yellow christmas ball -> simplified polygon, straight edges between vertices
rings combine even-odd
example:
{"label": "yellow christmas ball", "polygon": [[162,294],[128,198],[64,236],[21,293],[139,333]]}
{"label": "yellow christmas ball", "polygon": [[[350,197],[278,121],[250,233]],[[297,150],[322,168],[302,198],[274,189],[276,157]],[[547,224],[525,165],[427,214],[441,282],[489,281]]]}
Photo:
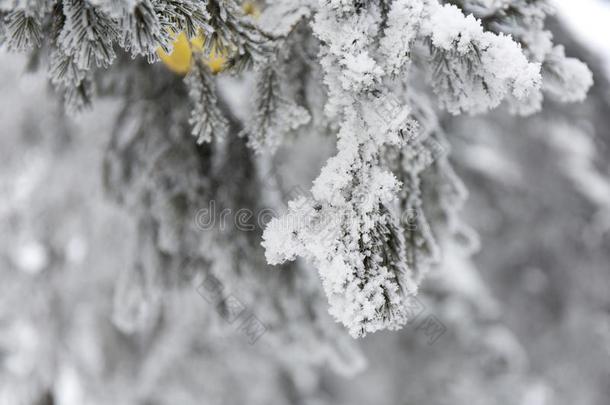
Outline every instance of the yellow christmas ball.
{"label": "yellow christmas ball", "polygon": [[185,33],[182,32],[175,36],[171,53],[166,53],[163,49],[159,48],[156,53],[167,67],[174,72],[180,74],[186,74],[190,69],[192,61],[192,53],[191,46]]}
{"label": "yellow christmas ball", "polygon": [[[158,48],[157,53],[164,64],[172,71],[179,74],[185,74],[189,72],[192,65],[193,52],[202,52],[204,41],[204,36],[200,35],[194,38],[189,41],[186,35],[183,32],[175,36],[172,52],[169,54]],[[204,63],[209,67],[211,72],[215,74],[223,71],[227,60],[228,51],[222,52],[217,52],[214,48],[207,57],[203,58]]]}
{"label": "yellow christmas ball", "polygon": [[[162,62],[171,70],[176,73],[183,75],[189,72],[192,65],[193,53],[202,51],[205,38],[202,33],[196,37],[189,40],[185,33],[182,32],[176,35],[173,35],[174,39],[172,52],[168,54],[161,48],[157,49],[157,53]],[[220,52],[214,47],[212,47],[210,54],[202,59],[214,75],[225,70],[227,60],[230,52],[227,48]],[[250,16],[256,18],[260,15],[260,10],[254,1],[246,1],[242,6],[245,14]]]}

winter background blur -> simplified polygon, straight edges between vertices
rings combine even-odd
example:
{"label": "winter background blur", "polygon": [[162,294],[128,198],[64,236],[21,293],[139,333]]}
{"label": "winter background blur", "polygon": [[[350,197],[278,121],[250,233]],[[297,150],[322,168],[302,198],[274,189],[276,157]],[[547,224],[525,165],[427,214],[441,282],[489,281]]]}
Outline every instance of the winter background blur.
{"label": "winter background blur", "polygon": [[[566,53],[587,62],[596,80],[585,102],[565,105],[547,101],[541,113],[521,119],[499,110],[479,117],[444,117],[456,168],[470,192],[462,218],[478,232],[479,249],[472,257],[446,251],[445,263],[426,277],[414,309],[416,317],[400,331],[380,331],[357,340],[327,317],[327,304],[316,276],[306,271],[269,269],[254,281],[231,276],[221,280],[202,277],[190,289],[171,279],[163,284],[177,287],[158,292],[155,277],[142,270],[152,259],[164,266],[198,266],[186,257],[181,263],[146,253],[151,247],[145,236],[147,224],[129,201],[130,193],[112,186],[112,134],[130,125],[121,121],[123,103],[111,97],[99,97],[90,110],[68,117],[43,73],[27,73],[27,58],[0,50],[0,404],[78,405],[93,404],[437,404],[610,405],[610,40],[610,2],[599,0],[555,0],[560,13],[548,21],[557,43],[565,45]],[[298,147],[279,152],[278,165],[292,166],[291,185],[308,189],[334,144],[314,135],[297,139]],[[228,256],[235,260],[261,260],[244,256],[237,249]],[[142,192],[149,205],[164,203]],[[224,304],[229,296],[229,310],[218,305],[220,290]],[[246,315],[233,320],[235,306]],[[234,166],[226,166],[228,183]],[[251,283],[263,284],[267,290],[251,287]],[[231,81],[227,80],[225,92],[231,93]],[[151,176],[164,169],[151,167]],[[177,162],[188,168],[192,161]]]}

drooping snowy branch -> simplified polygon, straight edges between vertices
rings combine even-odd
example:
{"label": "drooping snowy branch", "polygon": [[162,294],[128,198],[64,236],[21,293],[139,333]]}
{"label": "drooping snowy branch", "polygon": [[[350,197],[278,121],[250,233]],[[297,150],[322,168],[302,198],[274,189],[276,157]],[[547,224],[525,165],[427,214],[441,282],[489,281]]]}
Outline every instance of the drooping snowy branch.
{"label": "drooping snowy branch", "polygon": [[[421,201],[419,172],[434,162],[435,155],[423,153],[430,150],[430,133],[422,136],[396,81],[406,82],[409,76],[410,54],[416,50],[415,42],[430,44],[433,77],[428,78],[441,104],[452,112],[482,112],[498,106],[509,94],[521,100],[540,89],[540,65],[528,62],[519,45],[506,36],[485,32],[480,22],[471,16],[467,17],[455,6],[441,5],[437,1],[393,2],[388,10],[378,2],[320,1],[313,25],[314,34],[321,40],[320,60],[325,72],[324,81],[328,91],[326,113],[340,121],[336,155],[330,159],[313,185],[312,198],[293,201],[287,214],[272,221],[263,235],[269,263],[279,263],[300,256],[310,259],[319,270],[330,305],[330,313],[347,327],[354,337],[378,330],[398,328],[406,322],[405,301],[417,291],[417,285],[426,268],[436,261],[438,250]],[[411,156],[399,171],[401,182],[384,163],[387,148],[405,151],[400,156]],[[405,224],[401,219],[415,212],[414,222]],[[380,255],[379,251],[396,253],[389,256]],[[399,204],[398,191],[403,193]]]}

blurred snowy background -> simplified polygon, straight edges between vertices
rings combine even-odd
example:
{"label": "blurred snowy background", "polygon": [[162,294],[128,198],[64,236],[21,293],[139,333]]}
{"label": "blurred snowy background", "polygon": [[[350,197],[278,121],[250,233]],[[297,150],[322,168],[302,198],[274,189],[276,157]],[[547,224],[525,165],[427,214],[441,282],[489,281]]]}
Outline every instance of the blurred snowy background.
{"label": "blurred snowy background", "polygon": [[[610,403],[610,27],[610,2],[598,0],[555,0],[560,13],[550,26],[568,54],[585,60],[594,72],[595,84],[587,101],[578,105],[547,104],[543,113],[521,120],[497,111],[485,117],[448,119],[446,123],[461,174],[470,190],[465,219],[480,233],[481,249],[472,259],[449,255],[448,265],[428,278],[421,298],[427,309],[446,329],[432,344],[426,330],[413,324],[398,332],[380,332],[350,345],[336,342],[347,351],[345,357],[306,368],[304,358],[320,355],[324,348],[292,345],[294,353],[273,353],[277,346],[268,334],[250,346],[237,331],[217,334],[209,319],[210,305],[196,293],[171,297],[163,323],[174,325],[147,336],[127,336],[113,327],[112,318],[116,282],[133,260],[136,249],[135,230],[130,215],[107,198],[102,185],[101,164],[120,105],[111,99],[97,99],[92,110],[66,120],[42,73],[24,73],[26,60],[0,51],[0,349],[0,405],[171,404],[443,404],[606,405]],[[474,138],[479,146],[475,149],[468,146]]]}

